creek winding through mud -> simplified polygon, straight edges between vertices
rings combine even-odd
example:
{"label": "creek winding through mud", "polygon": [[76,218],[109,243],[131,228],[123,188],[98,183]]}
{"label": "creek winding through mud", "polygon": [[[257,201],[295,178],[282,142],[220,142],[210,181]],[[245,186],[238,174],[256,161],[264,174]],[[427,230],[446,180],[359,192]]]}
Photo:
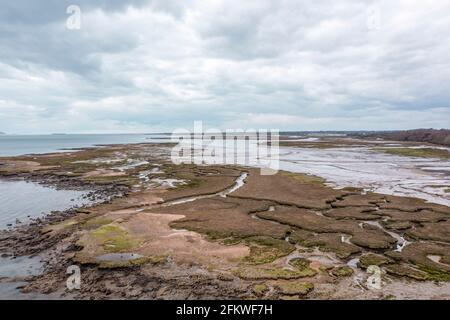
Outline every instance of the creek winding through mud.
{"label": "creek winding through mud", "polygon": [[237,190],[245,184],[245,179],[247,178],[248,174],[247,172],[243,172],[235,181],[234,185],[227,189],[216,193],[204,195],[186,197],[170,201],[165,202],[159,206],[164,207],[176,205],[192,202],[201,199],[205,199],[215,197],[217,196],[226,197],[233,192]]}
{"label": "creek winding through mud", "polygon": [[359,187],[371,191],[386,194],[421,198],[431,202],[450,206],[450,193],[445,191],[446,186],[450,186],[450,161],[433,158],[416,158],[391,155],[373,151],[366,147],[326,149],[291,147],[287,148],[280,148],[280,169],[288,171],[312,174],[324,178],[331,187]]}

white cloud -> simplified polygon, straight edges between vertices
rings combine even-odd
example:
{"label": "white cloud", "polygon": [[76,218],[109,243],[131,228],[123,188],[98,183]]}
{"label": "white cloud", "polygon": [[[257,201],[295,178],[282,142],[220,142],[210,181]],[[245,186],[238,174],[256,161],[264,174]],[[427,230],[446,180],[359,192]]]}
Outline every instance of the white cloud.
{"label": "white cloud", "polygon": [[[90,2],[81,2],[83,18],[81,31],[65,30],[65,9],[51,1],[39,7],[42,17],[28,17],[21,0],[12,5],[4,4],[5,10],[16,10],[16,20],[6,16],[0,23],[0,131],[32,133],[45,132],[89,132],[102,131],[129,132],[170,130],[182,126],[190,127],[195,119],[215,127],[277,127],[282,130],[393,129],[420,127],[448,127],[450,88],[450,36],[449,1],[353,1],[345,4],[322,1],[303,3],[294,0],[233,2],[217,0],[203,1],[123,1],[95,6]],[[372,31],[367,28],[367,8],[372,6],[380,9],[380,28]]]}

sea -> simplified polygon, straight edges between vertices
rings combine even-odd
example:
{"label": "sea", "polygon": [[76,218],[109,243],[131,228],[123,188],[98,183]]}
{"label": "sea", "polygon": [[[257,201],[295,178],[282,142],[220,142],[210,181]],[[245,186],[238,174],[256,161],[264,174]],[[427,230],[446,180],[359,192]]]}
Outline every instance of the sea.
{"label": "sea", "polygon": [[41,135],[2,135],[0,137],[0,157],[9,156],[14,156],[28,154],[37,154],[66,151],[73,149],[88,147],[99,145],[137,143],[161,142],[165,142],[169,141],[170,136],[163,134],[63,134]]}

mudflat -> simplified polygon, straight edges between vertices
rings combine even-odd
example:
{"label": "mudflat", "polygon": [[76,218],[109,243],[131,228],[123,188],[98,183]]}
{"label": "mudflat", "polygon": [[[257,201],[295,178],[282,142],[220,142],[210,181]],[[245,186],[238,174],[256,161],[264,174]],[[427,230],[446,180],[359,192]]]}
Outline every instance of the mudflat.
{"label": "mudflat", "polygon": [[[435,298],[450,299],[450,207],[418,199],[367,192],[357,188],[333,189],[323,179],[310,175],[280,171],[276,175],[263,176],[257,168],[227,166],[173,165],[169,158],[171,144],[134,144],[108,146],[55,154],[0,158],[0,175],[8,179],[25,179],[62,187],[92,188],[112,195],[106,201],[92,206],[52,214],[33,223],[0,232],[0,249],[4,256],[38,255],[44,262],[44,272],[27,278],[22,290],[26,292],[55,293],[80,299],[124,298],[173,299],[229,298],[250,299],[326,299]],[[67,268],[72,265],[80,265],[82,276],[80,290],[69,291],[66,287]],[[380,267],[382,290],[369,288],[366,281],[372,274],[365,271],[371,266]]]}

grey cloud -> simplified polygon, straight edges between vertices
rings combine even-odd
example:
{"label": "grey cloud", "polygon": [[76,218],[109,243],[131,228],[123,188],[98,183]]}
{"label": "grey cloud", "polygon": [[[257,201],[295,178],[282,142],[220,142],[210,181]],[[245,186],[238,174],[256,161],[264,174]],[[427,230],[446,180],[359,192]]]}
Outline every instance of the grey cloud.
{"label": "grey cloud", "polygon": [[[450,123],[449,107],[450,89],[450,62],[448,58],[450,22],[446,19],[450,5],[444,1],[423,2],[355,1],[344,4],[327,1],[301,2],[293,0],[275,1],[165,1],[161,0],[147,1],[33,1],[15,0],[2,5],[0,16],[0,131],[34,132],[63,131],[146,131],[192,125],[193,120],[203,120],[214,126],[278,126],[282,129],[380,129],[441,126]],[[69,4],[77,4],[83,9],[82,30],[73,31],[65,29],[66,9]],[[368,6],[377,3],[382,13],[381,30],[369,30],[366,25]]]}
{"label": "grey cloud", "polygon": [[151,0],[99,0],[95,1],[83,0],[44,0],[40,1],[20,0],[15,0],[2,3],[0,13],[0,20],[12,25],[39,25],[51,23],[67,19],[66,9],[71,5],[78,5],[84,11],[90,11],[96,9],[100,9],[107,12],[113,12],[122,11],[131,5],[138,8],[148,4]]}

